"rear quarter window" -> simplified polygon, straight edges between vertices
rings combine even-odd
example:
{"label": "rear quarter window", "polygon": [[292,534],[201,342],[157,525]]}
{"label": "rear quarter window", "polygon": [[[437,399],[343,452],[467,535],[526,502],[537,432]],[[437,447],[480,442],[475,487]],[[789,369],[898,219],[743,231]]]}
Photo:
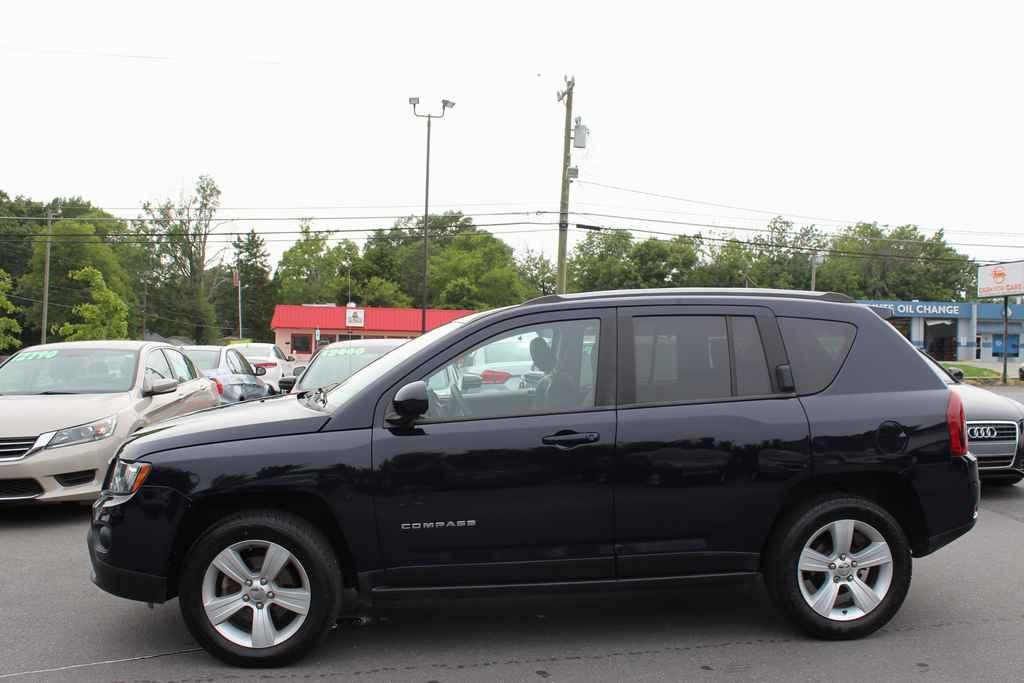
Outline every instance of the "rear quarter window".
{"label": "rear quarter window", "polygon": [[848,323],[815,319],[778,317],[778,319],[798,393],[806,394],[819,392],[832,383],[850,351],[856,335],[856,327]]}

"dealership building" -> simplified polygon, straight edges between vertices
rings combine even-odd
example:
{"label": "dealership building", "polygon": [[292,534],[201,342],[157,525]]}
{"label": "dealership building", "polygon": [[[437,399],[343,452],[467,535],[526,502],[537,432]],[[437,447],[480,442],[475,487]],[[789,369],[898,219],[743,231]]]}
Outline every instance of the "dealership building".
{"label": "dealership building", "polygon": [[983,302],[941,302],[917,301],[861,300],[861,303],[891,309],[892,317],[888,320],[916,346],[925,350],[938,360],[963,360],[997,361],[1002,359],[1004,349],[1008,350],[1008,359],[1020,359],[1019,341],[1024,330],[1024,305],[1012,304],[1008,306],[1008,345],[1003,338],[1003,304]]}
{"label": "dealership building", "polygon": [[[348,307],[331,304],[312,304],[288,305],[278,304],[275,309],[270,325],[278,347],[302,361],[308,360],[316,349],[328,343],[341,340],[372,338],[413,338],[422,332],[422,310],[418,308]],[[427,309],[427,330],[432,329],[473,312],[469,310]]]}

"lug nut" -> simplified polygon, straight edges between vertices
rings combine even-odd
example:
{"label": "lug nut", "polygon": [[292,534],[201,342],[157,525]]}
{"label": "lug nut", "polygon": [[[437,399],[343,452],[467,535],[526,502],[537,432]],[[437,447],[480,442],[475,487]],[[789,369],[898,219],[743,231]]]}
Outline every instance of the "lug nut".
{"label": "lug nut", "polygon": [[841,578],[837,576],[833,578],[835,583],[839,583],[841,579],[839,579]]}
{"label": "lug nut", "polygon": [[266,585],[267,581],[267,579],[265,578],[260,578],[260,584],[262,585]]}
{"label": "lug nut", "polygon": [[851,575],[847,577],[847,581],[850,582],[852,582],[855,576]]}
{"label": "lug nut", "polygon": [[855,561],[851,561],[851,565],[852,567],[856,567],[857,566],[857,562]]}
{"label": "lug nut", "polygon": [[846,555],[844,554],[840,554],[839,558],[840,560],[844,560],[846,559]]}
{"label": "lug nut", "polygon": [[257,609],[262,609],[264,605],[262,604],[264,603],[257,603]]}
{"label": "lug nut", "polygon": [[248,586],[254,585],[253,584],[252,580],[246,580],[245,583]]}
{"label": "lug nut", "polygon": [[250,599],[248,595],[244,595],[242,598],[243,602],[248,602]]}
{"label": "lug nut", "polygon": [[275,596],[274,592],[271,591],[267,593],[267,597],[272,600]]}
{"label": "lug nut", "polygon": [[835,570],[836,568],[836,564],[834,563],[830,563],[829,565],[829,569],[831,570]]}

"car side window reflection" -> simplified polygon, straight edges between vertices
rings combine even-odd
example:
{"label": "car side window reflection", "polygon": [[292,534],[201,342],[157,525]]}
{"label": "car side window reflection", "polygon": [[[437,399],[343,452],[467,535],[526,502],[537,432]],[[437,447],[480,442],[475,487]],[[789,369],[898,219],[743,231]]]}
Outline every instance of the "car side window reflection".
{"label": "car side window reflection", "polygon": [[596,367],[600,320],[588,319],[531,325],[502,333],[460,355],[427,377],[429,407],[426,421],[441,421],[567,412],[593,407],[595,403]]}
{"label": "car side window reflection", "polygon": [[158,350],[153,350],[148,353],[146,361],[145,372],[146,376],[152,379],[167,379],[175,377],[162,351]]}

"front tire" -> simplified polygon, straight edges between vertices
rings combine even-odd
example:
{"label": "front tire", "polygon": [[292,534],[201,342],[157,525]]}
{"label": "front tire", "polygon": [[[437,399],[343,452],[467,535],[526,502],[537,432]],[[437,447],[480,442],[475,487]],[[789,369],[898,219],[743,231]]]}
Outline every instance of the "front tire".
{"label": "front tire", "polygon": [[339,615],[342,590],[341,573],[335,553],[326,538],[303,518],[277,511],[252,511],[230,516],[209,529],[194,543],[186,556],[179,583],[179,599],[182,615],[191,634],[204,649],[229,664],[248,667],[270,667],[284,665],[300,659],[325,638]]}
{"label": "front tire", "polygon": [[765,570],[766,583],[772,597],[792,621],[810,635],[829,640],[855,639],[869,635],[886,624],[898,611],[909,590],[912,571],[910,547],[905,534],[898,523],[885,509],[868,499],[852,496],[832,496],[817,499],[797,509],[783,520],[770,548]]}

